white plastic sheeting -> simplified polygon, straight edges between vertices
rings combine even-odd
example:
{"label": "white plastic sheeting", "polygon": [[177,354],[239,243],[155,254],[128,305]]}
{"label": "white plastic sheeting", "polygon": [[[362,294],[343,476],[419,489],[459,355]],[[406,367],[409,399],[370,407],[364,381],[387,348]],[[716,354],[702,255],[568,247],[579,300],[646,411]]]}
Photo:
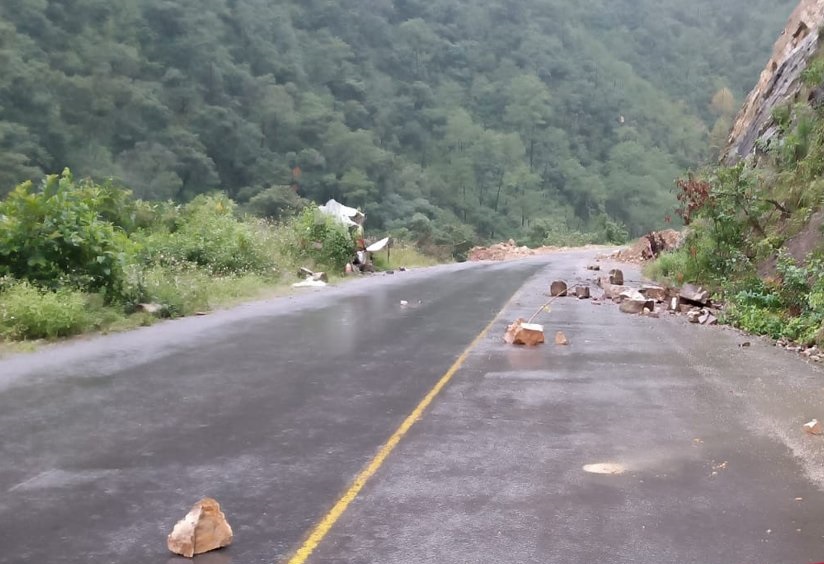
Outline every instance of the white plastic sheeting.
{"label": "white plastic sheeting", "polygon": [[325,205],[319,207],[319,211],[336,219],[347,226],[360,226],[363,222],[364,216],[359,210],[344,205],[332,199]]}

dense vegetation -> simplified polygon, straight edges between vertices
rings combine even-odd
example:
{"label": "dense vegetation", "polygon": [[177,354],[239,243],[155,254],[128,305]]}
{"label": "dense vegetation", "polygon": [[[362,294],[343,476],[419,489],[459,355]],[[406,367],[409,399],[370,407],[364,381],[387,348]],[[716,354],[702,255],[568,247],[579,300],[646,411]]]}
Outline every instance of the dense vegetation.
{"label": "dense vegetation", "polygon": [[[652,275],[673,280],[699,282],[711,285],[727,303],[725,314],[726,321],[752,332],[808,345],[824,345],[824,244],[822,236],[824,192],[824,107],[801,104],[781,106],[772,115],[781,132],[767,145],[761,145],[756,159],[729,167],[713,168],[679,182],[684,218],[692,224],[686,243],[678,252],[663,257],[650,269]],[[811,92],[824,88],[824,55],[818,55],[802,75],[805,86],[798,99],[807,100]]]}
{"label": "dense vegetation", "polygon": [[[659,224],[674,204],[672,177],[709,156],[708,143],[720,144],[739,99],[753,82],[794,0],[592,0],[584,3],[565,0],[129,0],[3,0],[0,11],[0,196],[21,181],[69,166],[81,177],[115,178],[142,199],[184,202],[217,189],[258,214],[274,217],[295,206],[294,186],[305,199],[335,198],[367,210],[371,229],[390,230],[426,243],[449,245],[473,239],[514,237],[533,243],[561,241],[574,232],[590,233],[584,238],[617,239],[626,229],[635,234]],[[116,268],[105,244],[102,253],[79,259],[100,261],[96,270]],[[56,265],[35,263],[36,277],[47,280]],[[121,291],[113,281],[105,281],[86,271],[108,293]],[[122,235],[99,225],[101,241]]]}
{"label": "dense vegetation", "polygon": [[[289,276],[298,266],[318,266],[340,272],[354,251],[354,240],[346,228],[309,207],[282,225],[237,216],[234,203],[224,195],[200,195],[185,205],[134,200],[130,193],[109,183],[99,184],[86,180],[78,182],[67,169],[62,175],[49,175],[38,188],[27,182],[14,189],[0,205],[0,339],[52,338],[70,335],[92,329],[108,329],[152,322],[153,315],[172,317],[204,311],[233,299],[253,296],[264,287]],[[140,314],[141,304],[156,304],[160,311]]]}

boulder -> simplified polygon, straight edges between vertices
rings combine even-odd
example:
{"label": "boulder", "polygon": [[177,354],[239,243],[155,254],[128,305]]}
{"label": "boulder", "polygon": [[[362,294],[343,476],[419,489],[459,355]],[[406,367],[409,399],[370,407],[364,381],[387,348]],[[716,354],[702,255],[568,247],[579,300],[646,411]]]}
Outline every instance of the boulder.
{"label": "boulder", "polygon": [[717,325],[718,321],[717,317],[713,315],[710,311],[706,310],[702,310],[699,319],[699,323],[703,325]]}
{"label": "boulder", "polygon": [[565,346],[569,345],[569,341],[565,335],[562,331],[558,331],[556,334],[555,339],[555,344],[559,346]]}
{"label": "boulder", "polygon": [[678,296],[683,300],[691,303],[704,306],[709,304],[710,298],[709,292],[701,287],[690,284],[686,284],[681,289]]}
{"label": "boulder", "polygon": [[519,319],[509,326],[504,337],[505,342],[509,344],[527,346],[536,346],[545,342],[544,334],[544,330],[542,325],[528,323],[523,319]]}
{"label": "boulder", "polygon": [[690,310],[687,314],[687,318],[690,323],[696,324],[700,323],[700,320],[703,314],[700,310]]}
{"label": "boulder", "polygon": [[660,303],[666,301],[668,298],[668,292],[664,287],[652,285],[643,285],[639,291],[643,294],[646,298],[654,300]]}
{"label": "boulder", "polygon": [[621,312],[629,314],[642,314],[645,309],[655,310],[655,302],[644,299],[624,299],[619,308]]}
{"label": "boulder", "polygon": [[678,297],[673,297],[669,300],[668,305],[668,310],[672,312],[679,312],[680,310],[680,301]]}
{"label": "boulder", "polygon": [[575,290],[575,295],[580,299],[588,299],[591,297],[590,288],[587,286],[578,286]]}
{"label": "boulder", "polygon": [[550,295],[553,297],[557,297],[566,296],[568,291],[568,285],[563,281],[557,280],[552,283],[550,289]]}
{"label": "boulder", "polygon": [[609,274],[610,283],[614,285],[619,285],[619,286],[624,284],[624,275],[622,271],[618,269],[612,269]]}
{"label": "boulder", "polygon": [[171,552],[188,558],[228,546],[233,542],[233,532],[218,504],[214,499],[204,498],[194,505],[187,515],[175,525],[173,530],[167,539],[167,547]]}

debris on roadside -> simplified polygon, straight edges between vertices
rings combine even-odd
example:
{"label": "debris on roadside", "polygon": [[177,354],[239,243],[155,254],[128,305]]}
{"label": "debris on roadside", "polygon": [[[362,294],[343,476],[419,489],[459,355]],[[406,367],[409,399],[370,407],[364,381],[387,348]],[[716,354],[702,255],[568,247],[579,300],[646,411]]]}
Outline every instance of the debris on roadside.
{"label": "debris on roadside", "polygon": [[142,303],[135,306],[135,311],[152,315],[159,315],[163,312],[164,308],[162,305],[155,303]]}
{"label": "debris on roadside", "polygon": [[218,502],[210,498],[204,498],[195,504],[186,516],[175,524],[174,528],[167,538],[167,547],[173,553],[189,558],[231,545],[233,541],[233,531],[220,508]]}
{"label": "debris on roadside", "polygon": [[661,253],[678,249],[683,241],[683,234],[674,230],[663,230],[665,231],[652,232],[638,239],[630,248],[622,250],[612,254],[609,258],[622,262],[631,263],[642,263],[658,257]]}
{"label": "debris on roadside", "polygon": [[579,285],[574,290],[574,296],[580,299],[591,299],[591,294],[589,286]]}
{"label": "debris on roadside", "polygon": [[562,297],[567,296],[568,290],[568,285],[563,281],[557,280],[551,283],[550,290],[550,295],[553,297]]}
{"label": "debris on roadside", "polygon": [[592,264],[587,267],[587,269],[590,271],[600,271],[601,269],[600,265],[596,264]]}
{"label": "debris on roadside", "polygon": [[302,266],[298,271],[298,276],[303,278],[303,281],[292,285],[296,288],[311,287],[323,287],[327,285],[329,280],[328,275],[324,272],[315,272]]}
{"label": "debris on roadside", "polygon": [[321,280],[306,279],[304,281],[296,283],[291,286],[294,288],[320,288],[325,287],[329,284]]}
{"label": "debris on roadside", "polygon": [[803,427],[804,431],[808,434],[817,436],[824,435],[824,431],[821,424],[817,419],[813,419],[813,420],[807,423]]}
{"label": "debris on roadside", "polygon": [[621,286],[624,285],[624,276],[623,272],[619,269],[612,269],[609,274],[609,280],[610,284]]}
{"label": "debris on roadside", "polygon": [[681,287],[679,294],[680,299],[688,304],[699,306],[706,306],[710,304],[710,293],[706,290],[698,286],[691,284],[686,284]]}
{"label": "debris on roadside", "polygon": [[557,331],[556,333],[555,340],[555,344],[558,346],[567,346],[569,345],[569,341],[565,335],[562,331]]}
{"label": "debris on roadside", "polygon": [[523,319],[518,319],[512,324],[508,326],[504,339],[507,344],[525,346],[536,346],[545,342],[544,329],[542,325],[530,323]]}

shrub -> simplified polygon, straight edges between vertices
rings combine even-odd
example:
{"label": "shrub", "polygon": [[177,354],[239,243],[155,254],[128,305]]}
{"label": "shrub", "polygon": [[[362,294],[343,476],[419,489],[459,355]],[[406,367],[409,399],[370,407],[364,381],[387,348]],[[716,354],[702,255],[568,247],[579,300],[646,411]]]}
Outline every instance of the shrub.
{"label": "shrub", "polygon": [[4,338],[19,339],[34,339],[63,337],[78,334],[89,328],[91,323],[87,310],[87,302],[83,294],[77,291],[65,289],[54,291],[40,289],[27,282],[14,282],[8,283],[0,295],[0,333]]}
{"label": "shrub", "polygon": [[354,239],[347,228],[332,218],[325,215],[313,208],[307,208],[289,223],[289,231],[292,239],[288,244],[287,250],[297,259],[304,260],[310,260],[321,267],[342,271],[347,263],[351,261],[356,249]]}
{"label": "shrub", "polygon": [[54,289],[64,285],[86,290],[105,290],[112,299],[118,295],[122,281],[123,266],[131,247],[128,237],[113,221],[125,221],[123,207],[128,198],[127,193],[106,185],[100,186],[88,181],[76,182],[67,168],[62,175],[49,175],[36,191],[30,181],[16,187],[0,205],[0,274],[28,280]]}

